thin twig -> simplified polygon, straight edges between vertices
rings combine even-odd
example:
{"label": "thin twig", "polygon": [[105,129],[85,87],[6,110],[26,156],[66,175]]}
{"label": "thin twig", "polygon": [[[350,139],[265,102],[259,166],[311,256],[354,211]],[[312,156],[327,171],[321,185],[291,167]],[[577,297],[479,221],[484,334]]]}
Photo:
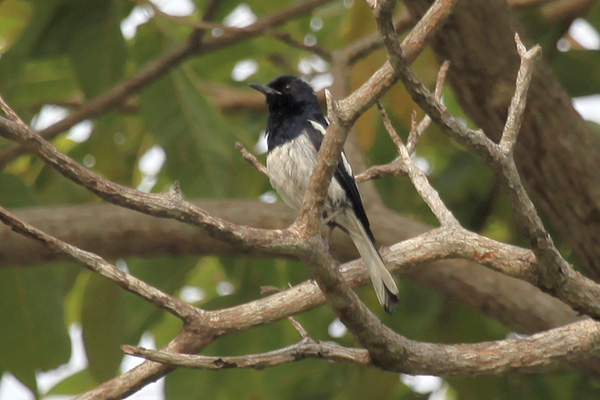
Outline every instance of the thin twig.
{"label": "thin twig", "polygon": [[128,345],[122,346],[122,350],[127,354],[167,364],[193,368],[215,370],[237,368],[250,368],[260,370],[265,368],[302,360],[308,358],[316,358],[339,362],[343,361],[366,365],[370,365],[370,358],[366,350],[362,349],[347,348],[330,342],[316,342],[311,339],[304,339],[296,344],[265,353],[224,357],[180,354],[163,351],[152,350]]}
{"label": "thin twig", "polygon": [[516,82],[516,88],[509,107],[508,115],[500,141],[500,149],[506,153],[512,153],[523,119],[527,96],[534,70],[533,65],[538,57],[541,53],[542,48],[538,44],[528,51],[521,41],[518,33],[515,33],[515,40],[518,52],[521,59],[521,66],[519,69]]}
{"label": "thin twig", "polygon": [[403,148],[404,144],[402,140],[394,128],[383,106],[380,102],[375,103],[382,117],[386,131],[395,145],[397,149]]}
{"label": "thin twig", "polygon": [[238,151],[239,150],[242,155],[246,161],[247,161],[252,165],[260,172],[266,176],[268,176],[267,168],[251,153],[239,142],[236,142],[235,147]]}
{"label": "thin twig", "polygon": [[402,141],[395,130],[383,106],[378,102],[378,108],[382,117],[386,130],[396,145],[399,153],[399,157],[401,161],[401,167],[408,175],[416,190],[434,214],[442,226],[459,227],[459,222],[445,205],[439,196],[438,192],[431,186],[426,176],[420,168],[416,166]]}
{"label": "thin twig", "polygon": [[[142,3],[149,6],[158,15],[179,25],[186,26],[194,29],[203,31],[217,29],[224,33],[241,33],[249,31],[249,29],[225,25],[220,23],[211,22],[204,20],[199,21],[188,17],[173,16],[162,11],[157,5],[150,1]],[[293,38],[290,34],[276,31],[271,29],[267,29],[263,32],[266,36],[274,38],[291,46],[312,52],[330,60],[331,58],[331,52],[324,48],[316,45],[310,46],[303,43]]]}
{"label": "thin twig", "polygon": [[[406,171],[403,167],[403,162],[398,157],[388,164],[373,166],[355,177],[358,182],[386,177],[401,176],[406,175]],[[428,127],[432,119],[427,115],[422,119],[420,123],[416,124],[416,111],[413,111],[411,118],[411,128],[406,146],[409,155],[413,154],[419,139],[423,133]],[[441,65],[436,84],[435,95],[436,99],[440,100],[442,96],[445,79],[449,66],[449,62],[447,61]],[[396,138],[392,137],[393,142],[399,147],[398,140],[402,143],[396,133]],[[382,106],[378,102],[378,107]],[[388,129],[388,134],[391,132]]]}
{"label": "thin twig", "polygon": [[302,339],[310,339],[310,336],[306,330],[296,319],[289,315],[288,319],[293,326],[300,335]]}
{"label": "thin twig", "polygon": [[23,123],[23,122],[17,114],[12,109],[6,102],[3,97],[0,96],[0,107],[3,111],[8,119],[16,123]]}
{"label": "thin twig", "polygon": [[265,33],[266,35],[278,40],[292,47],[308,51],[316,54],[328,60],[332,60],[332,53],[330,50],[318,45],[307,45],[300,41],[295,39],[288,33],[275,31],[276,30],[266,30]]}
{"label": "thin twig", "polygon": [[[411,130],[409,136],[407,140],[407,149],[408,153],[412,155],[416,148],[417,143],[419,139],[423,133],[429,126],[431,122],[431,118],[426,114],[422,120],[414,127],[411,126]],[[435,90],[435,98],[439,101],[441,101],[442,96],[446,77],[450,64],[449,60],[443,62],[438,73]]]}
{"label": "thin twig", "polygon": [[390,177],[405,176],[406,172],[402,168],[402,164],[398,157],[389,163],[383,165],[379,165],[373,166],[369,168],[361,173],[355,176],[356,181],[360,183],[366,181],[374,179],[378,179],[386,177]]}

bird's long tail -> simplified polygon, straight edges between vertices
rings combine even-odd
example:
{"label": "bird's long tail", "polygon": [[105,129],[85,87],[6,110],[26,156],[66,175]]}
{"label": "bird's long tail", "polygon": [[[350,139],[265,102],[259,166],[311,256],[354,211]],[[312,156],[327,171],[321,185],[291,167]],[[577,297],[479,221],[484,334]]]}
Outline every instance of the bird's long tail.
{"label": "bird's long tail", "polygon": [[384,308],[386,312],[391,313],[398,304],[399,291],[395,282],[392,276],[388,270],[381,256],[374,245],[362,224],[357,219],[354,213],[349,213],[348,218],[356,229],[349,229],[350,235],[368,270],[378,299],[380,303]]}

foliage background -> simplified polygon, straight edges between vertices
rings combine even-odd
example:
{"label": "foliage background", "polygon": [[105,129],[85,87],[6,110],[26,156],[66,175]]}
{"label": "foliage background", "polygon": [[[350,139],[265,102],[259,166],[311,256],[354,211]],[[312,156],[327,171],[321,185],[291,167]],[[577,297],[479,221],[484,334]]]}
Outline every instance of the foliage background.
{"label": "foliage background", "polygon": [[[215,95],[215,88],[228,89],[234,95],[247,91],[247,79],[235,82],[231,72],[240,61],[253,59],[259,67],[250,80],[264,83],[283,73],[299,74],[299,64],[309,79],[328,74],[328,65],[313,55],[267,37],[259,37],[186,61],[118,109],[79,126],[80,130],[92,129],[88,139],[79,143],[62,134],[54,143],[60,150],[114,182],[133,187],[154,182],[151,191],[166,191],[178,179],[186,198],[257,198],[271,190],[267,180],[243,160],[233,145],[238,140],[252,150],[266,122],[265,109],[227,110]],[[119,345],[138,343],[145,332],[150,332],[161,347],[180,330],[180,322],[73,263],[58,262],[24,268],[4,266],[0,270],[0,371],[14,375],[36,395],[79,394],[118,374],[123,357]],[[89,101],[185,40],[191,29],[157,15],[138,27],[135,37],[124,39],[120,23],[139,5],[121,0],[4,0],[0,5],[0,92],[20,115],[40,129],[41,117],[51,104],[71,110]],[[258,372],[252,370],[198,371],[181,369],[165,377],[165,398],[265,399],[342,398],[416,399],[430,396],[412,391],[396,374],[357,366],[308,360]],[[261,285],[283,287],[309,278],[303,266],[293,261],[234,257],[194,257],[174,255],[155,259],[130,258],[120,261],[132,274],[168,292],[181,295],[183,289],[199,288],[202,298],[196,304],[207,309],[222,308],[258,298]],[[498,192],[491,173],[474,157],[431,127],[416,150],[440,195],[466,228],[508,243],[524,245],[505,198]],[[383,322],[412,339],[442,343],[471,342],[500,339],[511,333],[500,323],[410,281],[400,278],[401,309],[392,317],[381,314]],[[600,393],[599,383],[576,369],[554,374],[447,379],[447,399],[593,399]],[[38,159],[25,154],[0,171],[0,204],[11,209],[100,202],[98,198],[54,172]],[[560,27],[546,25],[537,7],[519,12],[532,40],[544,45],[544,56],[573,97],[600,93],[600,60],[598,49],[584,49]],[[338,49],[375,29],[370,12],[361,1],[334,2],[288,24],[283,29],[296,39],[315,37],[319,46]],[[287,320],[223,338],[209,347],[204,354],[232,355],[268,351],[297,341],[297,334]],[[434,225],[435,221],[406,178],[377,180],[376,185],[388,207],[417,220]],[[41,394],[35,372],[55,369],[72,357],[68,329],[73,323],[81,326],[89,366]],[[377,114],[371,110],[358,121],[355,132],[369,164],[386,163],[395,155]],[[348,334],[333,338],[328,330],[336,316],[325,306],[297,317],[316,340],[335,340],[347,346],[354,343]],[[383,98],[397,129],[405,135],[410,126],[410,114],[415,107],[399,84]],[[352,84],[358,86],[386,60],[383,50],[359,62],[352,71]],[[439,66],[432,52],[426,50],[413,66],[431,87]],[[140,169],[142,158],[150,150],[163,149],[167,159],[156,175]],[[260,17],[294,2],[287,0],[264,0],[247,4]],[[225,0],[219,4],[215,21],[223,21],[241,2]],[[593,28],[600,29],[600,5],[596,5],[583,17]],[[443,100],[455,115],[462,115],[449,87]],[[374,294],[369,287],[359,292],[373,311],[378,309]],[[567,52],[556,51],[558,41],[571,48]],[[196,10],[202,10],[207,1],[195,0]],[[563,255],[569,256],[569,247],[560,244]]]}

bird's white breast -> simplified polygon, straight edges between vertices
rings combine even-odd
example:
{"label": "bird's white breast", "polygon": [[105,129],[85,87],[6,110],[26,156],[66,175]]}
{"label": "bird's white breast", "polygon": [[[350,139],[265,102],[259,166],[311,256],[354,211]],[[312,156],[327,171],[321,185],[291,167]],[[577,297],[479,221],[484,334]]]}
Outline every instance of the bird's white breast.
{"label": "bird's white breast", "polygon": [[[317,152],[310,140],[306,135],[302,134],[290,141],[276,147],[270,151],[267,157],[267,170],[271,184],[288,206],[297,209],[301,207],[304,195],[313,169],[317,158]],[[335,208],[345,201],[345,194],[342,188],[337,181],[333,179],[329,189],[326,204],[327,209]]]}

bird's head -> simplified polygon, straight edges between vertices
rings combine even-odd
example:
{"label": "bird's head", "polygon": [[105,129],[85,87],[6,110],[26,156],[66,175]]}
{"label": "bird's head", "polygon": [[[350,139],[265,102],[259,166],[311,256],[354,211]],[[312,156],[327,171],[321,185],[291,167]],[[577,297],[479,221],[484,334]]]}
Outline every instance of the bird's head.
{"label": "bird's head", "polygon": [[265,95],[267,103],[270,111],[274,111],[310,109],[314,107],[319,108],[318,100],[311,86],[300,78],[293,76],[280,76],[272,81],[267,85],[256,83],[250,83],[249,86]]}

